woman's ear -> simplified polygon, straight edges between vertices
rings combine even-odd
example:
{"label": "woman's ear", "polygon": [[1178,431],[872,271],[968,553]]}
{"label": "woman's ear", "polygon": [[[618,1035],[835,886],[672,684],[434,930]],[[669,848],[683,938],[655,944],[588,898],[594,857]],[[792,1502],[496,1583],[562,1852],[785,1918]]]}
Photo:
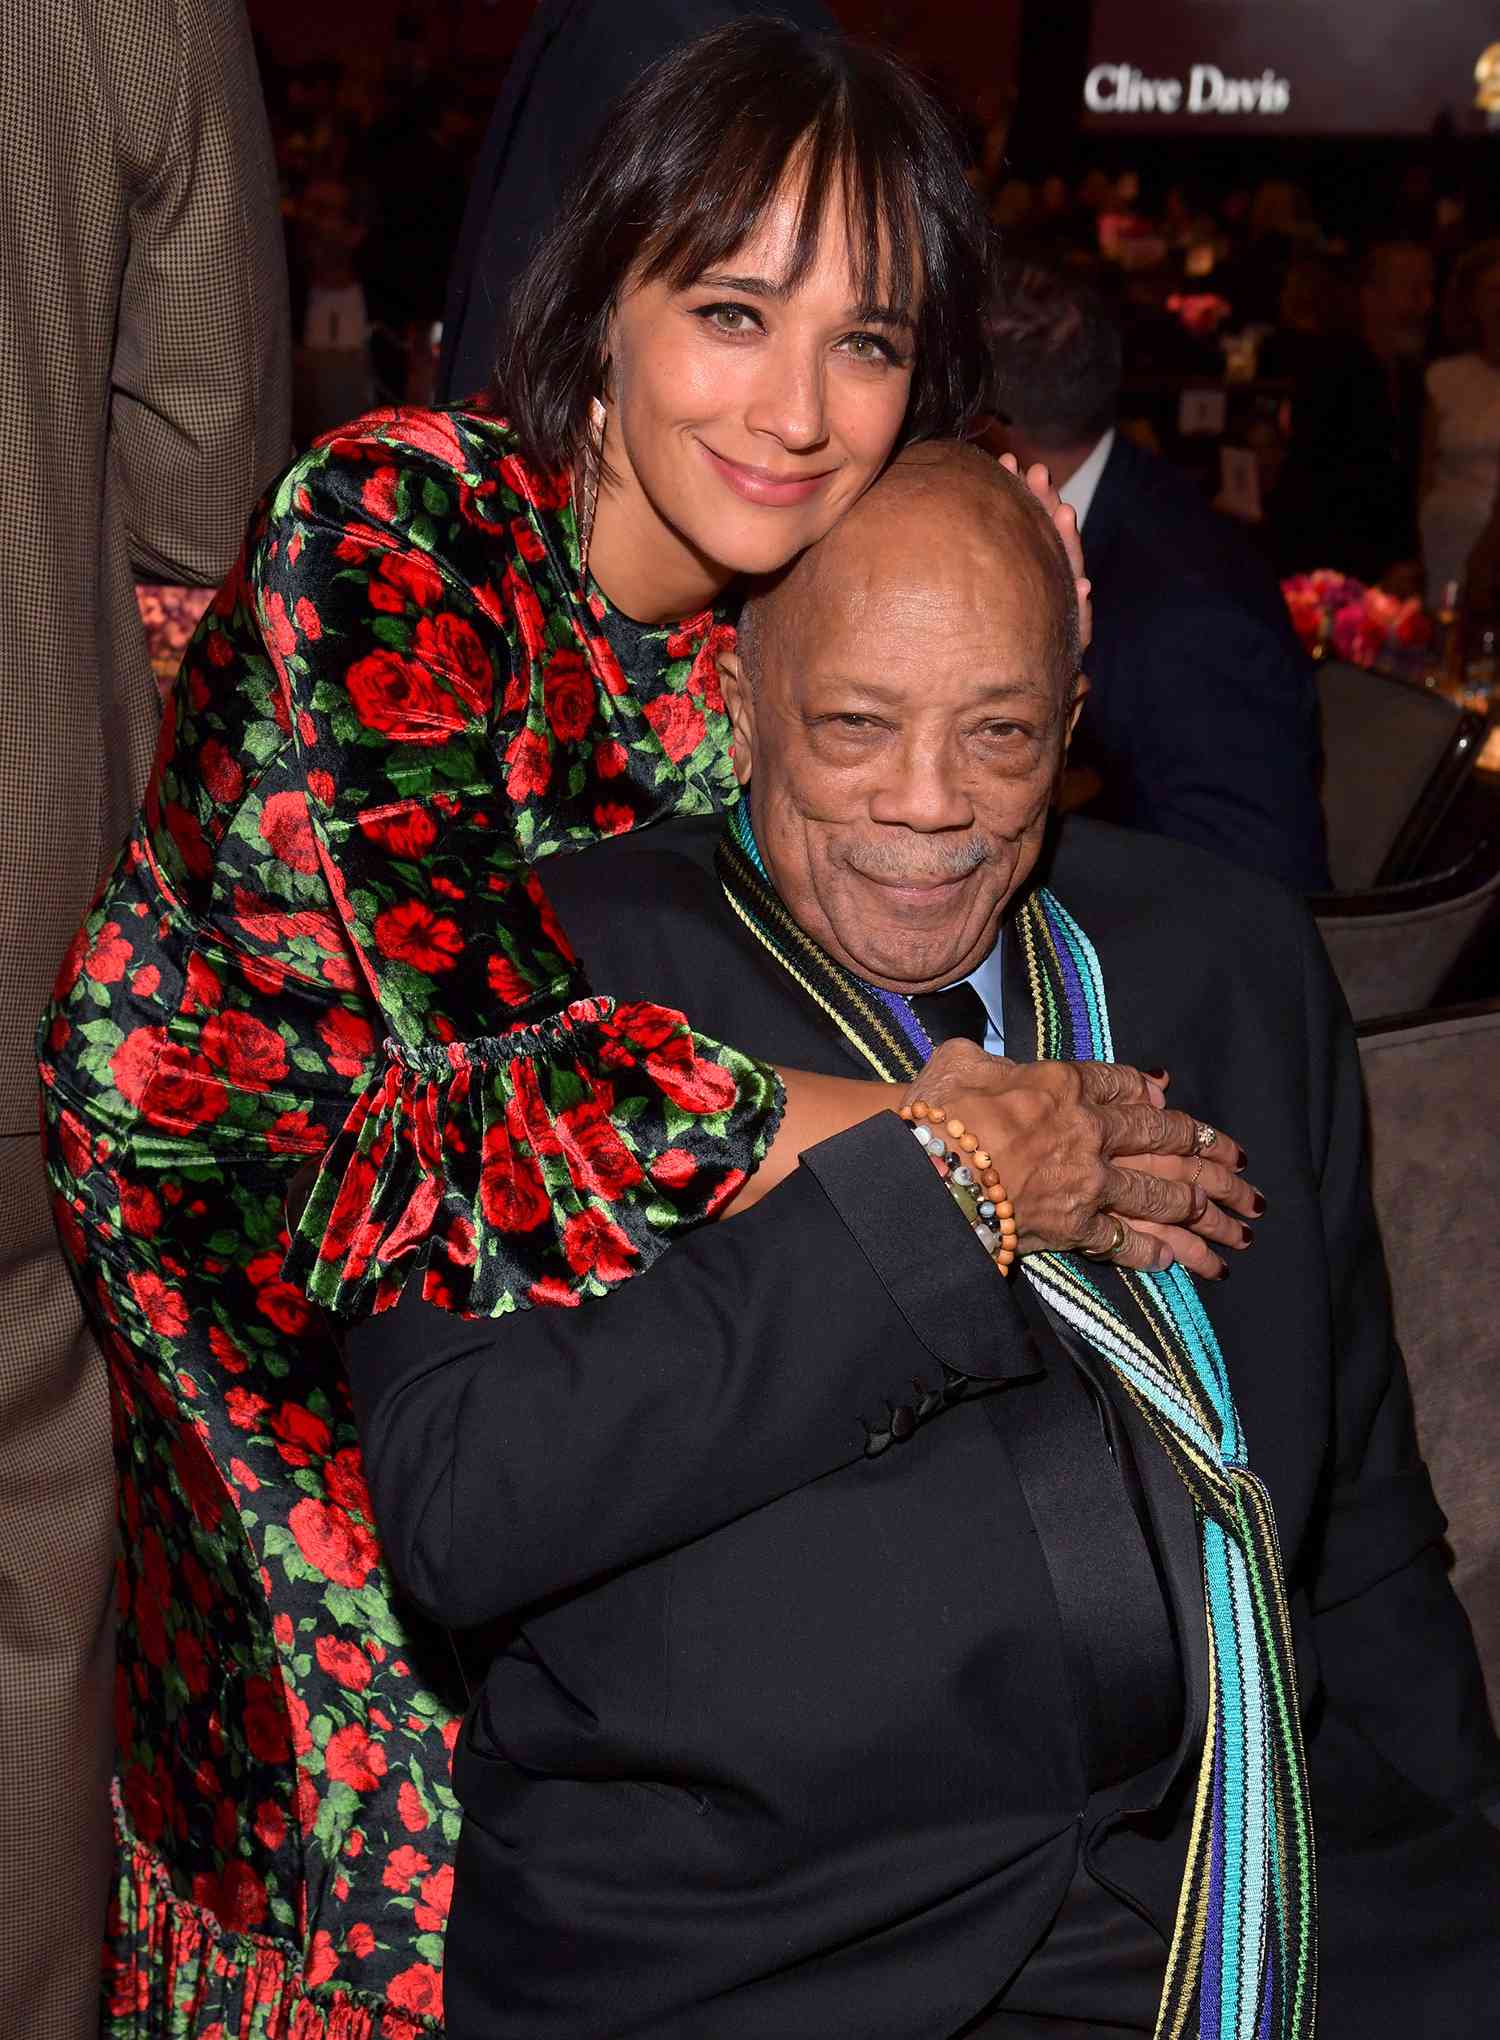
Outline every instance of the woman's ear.
{"label": "woman's ear", "polygon": [[732,729],[731,756],[737,780],[741,786],[748,784],[752,775],[755,732],[755,689],[746,673],[744,662],[739,652],[732,648],[721,648],[716,657],[716,665]]}

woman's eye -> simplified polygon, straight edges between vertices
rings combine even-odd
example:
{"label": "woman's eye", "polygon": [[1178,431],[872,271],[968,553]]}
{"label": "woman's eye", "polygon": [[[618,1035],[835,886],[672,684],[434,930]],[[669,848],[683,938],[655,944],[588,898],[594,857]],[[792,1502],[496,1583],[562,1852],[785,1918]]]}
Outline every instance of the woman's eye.
{"label": "woman's eye", "polygon": [[848,336],[843,343],[844,349],[856,360],[879,364],[895,363],[900,359],[891,344],[880,336],[866,332],[858,332]]}
{"label": "woman's eye", "polygon": [[759,323],[754,314],[746,306],[730,303],[721,303],[696,308],[696,315],[715,330],[728,334],[740,334],[750,331]]}

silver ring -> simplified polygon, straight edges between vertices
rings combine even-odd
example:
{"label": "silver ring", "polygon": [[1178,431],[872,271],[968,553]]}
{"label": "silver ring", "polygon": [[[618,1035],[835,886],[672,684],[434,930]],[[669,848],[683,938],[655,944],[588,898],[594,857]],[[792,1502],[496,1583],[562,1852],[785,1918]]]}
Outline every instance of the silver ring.
{"label": "silver ring", "polygon": [[1206,1122],[1199,1121],[1195,1123],[1194,1142],[1195,1150],[1200,1157],[1205,1156],[1217,1142],[1218,1136],[1217,1131]]}
{"label": "silver ring", "polygon": [[1123,1221],[1115,1214],[1110,1214],[1115,1228],[1115,1237],[1107,1248],[1096,1250],[1085,1250],[1085,1258],[1100,1262],[1113,1260],[1123,1247],[1128,1237],[1128,1229]]}

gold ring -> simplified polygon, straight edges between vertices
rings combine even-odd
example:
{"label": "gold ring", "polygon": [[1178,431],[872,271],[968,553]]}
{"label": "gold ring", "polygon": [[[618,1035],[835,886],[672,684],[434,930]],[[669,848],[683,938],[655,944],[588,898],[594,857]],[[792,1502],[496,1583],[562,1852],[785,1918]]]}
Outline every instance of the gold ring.
{"label": "gold ring", "polygon": [[1205,1160],[1204,1154],[1200,1153],[1197,1158],[1194,1170],[1189,1180],[1189,1188],[1196,1187],[1203,1171]]}
{"label": "gold ring", "polygon": [[1200,1157],[1205,1156],[1215,1144],[1218,1138],[1217,1131],[1206,1122],[1199,1121],[1195,1123],[1194,1141],[1195,1149]]}
{"label": "gold ring", "polygon": [[1110,1214],[1115,1228],[1115,1237],[1106,1248],[1098,1250],[1085,1250],[1085,1257],[1100,1262],[1112,1260],[1124,1246],[1128,1237],[1128,1229],[1123,1221],[1116,1214]]}

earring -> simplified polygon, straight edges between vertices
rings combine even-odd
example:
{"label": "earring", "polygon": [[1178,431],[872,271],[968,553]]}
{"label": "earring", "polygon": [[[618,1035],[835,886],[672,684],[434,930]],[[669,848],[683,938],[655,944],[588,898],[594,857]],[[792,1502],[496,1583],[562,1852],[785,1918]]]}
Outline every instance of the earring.
{"label": "earring", "polygon": [[588,411],[588,430],[581,461],[576,522],[578,542],[580,588],[586,583],[588,556],[593,530],[602,463],[607,414],[603,401],[596,395],[590,401]]}

